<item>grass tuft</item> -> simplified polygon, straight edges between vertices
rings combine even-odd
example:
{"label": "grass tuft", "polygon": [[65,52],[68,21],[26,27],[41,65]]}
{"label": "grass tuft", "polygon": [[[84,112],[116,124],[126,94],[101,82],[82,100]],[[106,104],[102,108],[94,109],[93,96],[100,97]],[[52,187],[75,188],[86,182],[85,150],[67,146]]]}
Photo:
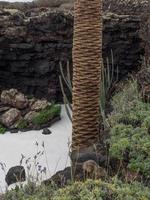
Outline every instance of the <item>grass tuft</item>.
{"label": "grass tuft", "polygon": [[6,128],[1,124],[0,125],[0,134],[4,134],[6,132]]}

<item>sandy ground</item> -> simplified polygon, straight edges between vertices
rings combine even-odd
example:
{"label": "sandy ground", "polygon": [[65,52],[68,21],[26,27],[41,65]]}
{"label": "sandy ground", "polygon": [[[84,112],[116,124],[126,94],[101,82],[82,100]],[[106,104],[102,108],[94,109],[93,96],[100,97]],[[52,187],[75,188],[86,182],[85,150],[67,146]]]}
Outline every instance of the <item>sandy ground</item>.
{"label": "sandy ground", "polygon": [[[35,165],[34,160],[35,162],[34,156],[39,152],[45,151],[43,155],[37,156],[37,160],[38,164],[42,166],[42,170],[45,166],[47,171],[46,176],[43,172],[42,180],[48,178],[52,175],[57,171],[63,169],[70,164],[69,153],[69,146],[71,138],[71,131],[72,127],[70,122],[63,106],[62,110],[62,120],[54,124],[50,129],[53,133],[50,135],[42,135],[42,131],[38,131],[20,132],[16,134],[7,133],[3,135],[0,135],[0,163],[6,163],[5,172],[0,168],[0,193],[5,191],[6,186],[5,179],[5,174],[9,169],[9,168],[20,164],[21,156],[22,153],[25,157],[22,164],[27,170],[27,165],[29,166],[31,163],[31,168],[29,171],[30,175],[36,174]],[[31,158],[27,164],[24,162],[29,158]],[[44,148],[42,147],[44,143]]]}

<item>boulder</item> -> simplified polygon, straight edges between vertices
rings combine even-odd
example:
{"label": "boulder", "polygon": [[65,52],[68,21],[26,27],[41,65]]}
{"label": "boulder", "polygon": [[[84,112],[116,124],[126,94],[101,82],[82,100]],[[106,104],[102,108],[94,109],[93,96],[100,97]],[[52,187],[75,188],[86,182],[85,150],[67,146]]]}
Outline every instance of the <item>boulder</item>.
{"label": "boulder", "polygon": [[0,115],[9,110],[10,108],[11,107],[4,106],[0,106]]}
{"label": "boulder", "polygon": [[32,106],[31,104],[31,110],[34,111],[39,111],[44,110],[48,105],[52,105],[46,100],[37,100],[36,102],[35,100],[35,104],[34,102]]}
{"label": "boulder", "polygon": [[26,180],[26,175],[25,170],[23,166],[16,166],[11,168],[10,168],[7,174],[6,175],[5,180],[8,186],[15,183],[20,182],[22,182]]}
{"label": "boulder", "polygon": [[25,120],[30,123],[31,123],[33,119],[33,118],[39,113],[35,111],[31,111],[29,112],[25,115],[24,120]]}
{"label": "boulder", "polygon": [[139,73],[138,71],[137,78],[138,90],[144,102],[150,102],[150,68],[146,68],[142,69]]}
{"label": "boulder", "polygon": [[[92,177],[93,173],[96,172],[97,177],[95,177],[96,179],[100,179],[104,180],[107,176],[107,174],[104,168],[100,167],[95,161],[91,160],[86,162],[80,163],[76,163],[75,168],[68,167],[63,170],[59,171],[55,174],[49,179],[48,179],[43,182],[46,185],[50,185],[48,184],[54,183],[59,187],[63,187],[70,183],[72,179],[73,178],[74,178],[75,181],[81,181],[85,180],[85,178],[95,178],[93,177]],[[91,175],[91,176],[87,176],[86,172],[89,172],[89,175]],[[72,177],[72,173],[74,176],[75,177]],[[91,164],[92,162],[92,166]],[[96,171],[94,171],[95,169]]]}
{"label": "boulder", "polygon": [[[72,179],[71,174],[72,174],[72,170],[71,167],[68,167],[63,170],[59,171],[55,174],[49,179],[46,180],[42,183],[45,185],[51,185],[51,183],[55,183],[58,187],[63,187],[70,183]],[[80,167],[79,171],[77,167],[78,175],[79,173],[82,181],[83,177],[84,179],[83,174],[81,167]]]}
{"label": "boulder", "polygon": [[6,90],[2,91],[1,96],[1,101],[3,104],[12,106],[19,109],[23,109],[27,107],[28,105],[28,101],[27,97],[23,94],[19,92],[17,91],[19,90],[13,89],[9,89],[11,90]]}
{"label": "boulder", "polygon": [[30,100],[29,98],[29,107],[30,107],[35,103],[36,99],[35,98],[31,98]]}
{"label": "boulder", "polygon": [[74,10],[74,3],[72,2],[70,3],[64,3],[60,5],[60,8],[64,10],[70,10],[70,11]]}
{"label": "boulder", "polygon": [[50,135],[52,133],[51,130],[47,129],[49,128],[44,128],[42,132],[43,135]]}
{"label": "boulder", "polygon": [[0,120],[3,125],[9,128],[13,125],[17,123],[17,121],[19,121],[22,117],[21,116],[21,112],[15,108],[11,108],[11,109],[7,111],[1,116],[1,120]]}

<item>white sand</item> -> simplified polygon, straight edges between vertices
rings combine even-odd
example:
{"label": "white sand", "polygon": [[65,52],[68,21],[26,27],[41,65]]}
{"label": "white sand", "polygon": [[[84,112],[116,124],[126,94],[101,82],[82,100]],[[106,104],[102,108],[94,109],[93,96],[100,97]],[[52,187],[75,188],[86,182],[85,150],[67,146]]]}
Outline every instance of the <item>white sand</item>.
{"label": "white sand", "polygon": [[[63,106],[62,113],[62,117],[61,121],[55,123],[50,129],[53,133],[50,135],[44,135],[43,136],[42,131],[31,131],[22,133],[20,132],[16,134],[7,133],[3,135],[0,135],[0,162],[5,163],[6,165],[6,173],[9,169],[9,168],[14,166],[19,165],[20,160],[21,158],[21,154],[22,154],[27,158],[32,157],[36,154],[37,150],[37,145],[36,147],[35,143],[38,142],[38,151],[43,149],[42,144],[44,141],[47,156],[47,160],[45,157],[45,153],[44,156],[40,157],[39,162],[42,166],[43,167],[49,167],[49,170],[47,170],[47,174],[45,178],[43,177],[44,179],[49,177],[55,173],[57,171],[63,169],[67,166],[70,165],[70,160],[68,154],[69,154],[69,150],[68,143],[70,143],[72,127]],[[4,191],[6,187],[5,178],[4,172],[2,171],[0,166],[0,192]],[[26,167],[25,163],[22,164]]]}

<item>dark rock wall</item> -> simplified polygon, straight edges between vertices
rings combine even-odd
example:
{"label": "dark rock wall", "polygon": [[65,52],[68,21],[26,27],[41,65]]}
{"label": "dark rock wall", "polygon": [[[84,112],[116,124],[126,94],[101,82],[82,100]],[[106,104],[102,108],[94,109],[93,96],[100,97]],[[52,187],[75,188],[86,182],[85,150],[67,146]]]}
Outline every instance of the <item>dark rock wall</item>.
{"label": "dark rock wall", "polygon": [[[59,85],[59,80],[58,76],[59,72],[59,64],[60,60],[64,65],[69,60],[71,64],[72,50],[73,24],[73,15],[59,10],[52,10],[47,9],[43,10],[38,10],[21,13],[20,12],[11,14],[7,11],[1,10],[0,13],[0,86],[7,88],[11,88],[14,87],[22,91],[27,94],[39,97],[45,97],[51,100],[60,101],[61,97],[61,93]],[[106,63],[106,57],[110,57],[111,51],[112,49],[114,56],[114,64],[116,69],[118,66],[121,77],[134,70],[140,65],[140,57],[143,53],[143,50],[141,46],[141,40],[139,36],[140,21],[137,17],[129,16],[120,16],[108,13],[104,15],[104,25],[103,54],[105,65]]]}
{"label": "dark rock wall", "polygon": [[103,3],[103,10],[108,12],[112,12],[121,15],[119,14],[124,15],[128,14],[129,15],[133,15],[137,16],[141,19],[140,28],[140,34],[144,42],[143,41],[143,46],[145,50],[145,55],[144,55],[146,59],[150,58],[150,13],[150,0],[105,0]]}

